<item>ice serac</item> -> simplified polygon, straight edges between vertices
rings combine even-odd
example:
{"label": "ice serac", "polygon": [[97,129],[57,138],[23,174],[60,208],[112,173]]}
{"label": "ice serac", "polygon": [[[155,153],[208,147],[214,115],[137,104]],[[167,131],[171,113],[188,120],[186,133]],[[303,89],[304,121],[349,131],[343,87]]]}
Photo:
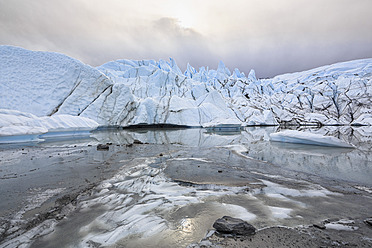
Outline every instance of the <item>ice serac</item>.
{"label": "ice serac", "polygon": [[263,84],[271,84],[273,89],[270,97],[262,95],[261,101],[268,100],[271,105],[276,107],[273,112],[280,123],[311,124],[327,125],[340,124],[356,124],[371,125],[372,104],[372,59],[362,59],[325,66],[307,71],[277,76],[269,80],[263,80]]}
{"label": "ice serac", "polygon": [[187,68],[184,74],[187,78],[191,79],[196,72],[197,72],[194,67],[192,67],[188,62],[187,67]]}
{"label": "ice serac", "polygon": [[270,79],[257,79],[253,69],[247,76],[236,68],[232,74],[222,61],[216,70],[202,67],[198,70],[189,65],[183,74],[174,59],[156,61],[152,60],[130,60],[124,59],[108,62],[97,68],[93,68],[62,54],[46,52],[35,52],[20,48],[0,45],[0,108],[17,110],[41,116],[60,114],[65,114],[90,118],[102,126],[118,126],[166,124],[206,127],[236,125],[246,126],[290,124],[301,125],[332,125],[339,124],[372,125],[372,59],[357,60],[325,66],[302,72],[280,75]]}
{"label": "ice serac", "polygon": [[51,115],[55,113],[78,115],[93,101],[109,87],[111,83],[105,75],[94,68],[84,64],[77,60],[59,53],[31,51],[21,48],[10,46],[0,46],[0,108],[17,110],[33,114],[39,116]]}

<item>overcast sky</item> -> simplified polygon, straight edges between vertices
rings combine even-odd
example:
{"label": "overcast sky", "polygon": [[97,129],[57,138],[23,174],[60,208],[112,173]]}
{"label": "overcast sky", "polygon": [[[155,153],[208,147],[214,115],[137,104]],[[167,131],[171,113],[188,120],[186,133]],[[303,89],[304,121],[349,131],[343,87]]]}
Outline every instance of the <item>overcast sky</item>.
{"label": "overcast sky", "polygon": [[195,67],[206,66],[215,69],[221,59],[230,69],[238,68],[246,73],[251,69],[255,69],[257,77],[269,77],[288,72],[299,71],[336,62],[362,58],[372,58],[372,0],[212,0],[46,0],[0,0],[0,44],[20,46],[32,50],[54,51],[66,54],[93,66],[97,66],[109,61],[122,58],[131,59],[163,59],[174,58],[182,70],[188,62]]}

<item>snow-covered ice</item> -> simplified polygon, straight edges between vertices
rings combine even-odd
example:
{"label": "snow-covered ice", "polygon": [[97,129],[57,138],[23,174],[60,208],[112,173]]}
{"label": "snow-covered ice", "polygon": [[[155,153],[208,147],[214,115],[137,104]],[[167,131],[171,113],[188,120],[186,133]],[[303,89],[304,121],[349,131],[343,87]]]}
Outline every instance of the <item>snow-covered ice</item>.
{"label": "snow-covered ice", "polygon": [[359,229],[359,227],[353,225],[356,223],[352,220],[342,219],[340,220],[328,223],[325,224],[326,229],[332,229],[340,231],[354,231]]}
{"label": "snow-covered ice", "polygon": [[103,126],[126,126],[142,124],[167,124],[206,127],[223,126],[232,126],[294,124],[329,125],[339,124],[348,125],[371,125],[372,117],[372,59],[365,59],[346,62],[325,66],[302,72],[280,75],[270,79],[257,79],[253,69],[247,76],[236,68],[231,72],[221,61],[216,70],[202,67],[198,70],[189,65],[183,74],[173,59],[156,61],[152,60],[120,60],[112,61],[95,68],[62,54],[47,52],[35,52],[13,46],[0,46],[0,108],[20,111],[40,116],[66,114],[90,118]]}
{"label": "snow-covered ice", "polygon": [[0,46],[0,108],[16,110],[33,114],[37,116],[44,116],[51,115],[55,113],[63,114],[78,115],[111,85],[107,77],[91,66],[86,65],[75,59],[59,53],[32,51],[17,47],[9,46]]}
{"label": "snow-covered ice", "polygon": [[87,135],[90,131],[95,129],[98,127],[98,123],[90,119],[78,116],[64,115],[58,115],[39,117],[29,113],[25,113],[14,110],[0,109],[0,143],[10,143],[34,141],[41,141],[48,138],[57,137]]}

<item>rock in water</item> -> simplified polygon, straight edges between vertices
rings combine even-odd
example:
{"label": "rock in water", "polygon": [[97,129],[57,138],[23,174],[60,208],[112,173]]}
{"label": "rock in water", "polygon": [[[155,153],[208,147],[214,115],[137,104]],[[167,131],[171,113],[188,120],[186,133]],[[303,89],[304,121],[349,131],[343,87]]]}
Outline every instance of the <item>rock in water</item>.
{"label": "rock in water", "polygon": [[256,228],[247,222],[237,218],[234,218],[229,216],[225,216],[221,218],[217,220],[216,220],[213,226],[218,232],[226,234],[241,235],[251,235],[255,234],[256,230]]}
{"label": "rock in water", "polygon": [[368,226],[372,226],[372,217],[368,218],[364,220],[365,224],[370,225]]}
{"label": "rock in water", "polygon": [[97,146],[97,150],[109,150],[109,146],[104,144],[98,144]]}
{"label": "rock in water", "polygon": [[319,229],[326,229],[326,226],[322,223],[315,223],[317,224],[313,224],[313,226]]}

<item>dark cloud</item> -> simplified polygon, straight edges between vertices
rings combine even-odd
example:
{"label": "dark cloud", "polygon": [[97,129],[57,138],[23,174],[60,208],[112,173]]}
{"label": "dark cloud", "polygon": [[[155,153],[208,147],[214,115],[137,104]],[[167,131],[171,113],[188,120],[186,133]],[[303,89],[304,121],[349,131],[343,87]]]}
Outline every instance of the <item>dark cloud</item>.
{"label": "dark cloud", "polygon": [[185,28],[178,18],[155,8],[159,5],[173,2],[162,0],[158,2],[148,1],[125,1],[111,0],[107,1],[89,0],[35,0],[31,1],[15,0],[0,0],[0,44],[16,45],[35,50],[57,51],[79,59],[86,63],[96,66],[111,60],[123,58],[134,59],[166,59],[172,56],[183,70],[189,61],[194,67],[207,66],[215,69],[220,59],[231,69],[236,67],[247,73],[252,68],[256,70],[258,77],[268,77],[287,72],[298,71],[336,62],[361,58],[372,57],[372,16],[369,12],[372,7],[372,0],[284,0],[279,2],[275,0],[238,0],[226,2],[221,0],[203,1],[189,0],[185,4],[200,4],[189,14],[198,18],[199,25],[192,28]]}

